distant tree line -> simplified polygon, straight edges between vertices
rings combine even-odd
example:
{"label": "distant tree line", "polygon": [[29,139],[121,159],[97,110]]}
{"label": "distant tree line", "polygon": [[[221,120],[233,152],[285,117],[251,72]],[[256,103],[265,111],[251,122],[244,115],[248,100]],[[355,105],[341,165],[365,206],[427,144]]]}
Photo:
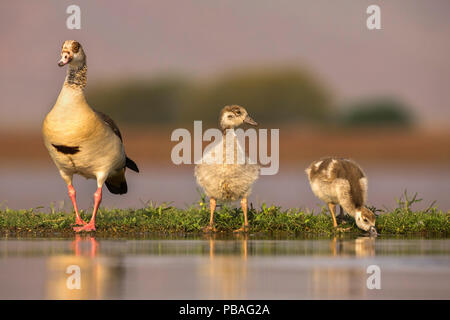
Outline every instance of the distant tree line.
{"label": "distant tree line", "polygon": [[385,98],[381,97],[377,98],[366,99],[349,105],[339,116],[339,122],[342,126],[351,127],[358,127],[367,126],[372,127],[376,126],[405,127],[410,127],[413,123],[413,116],[410,110],[404,105],[398,101],[392,98]]}
{"label": "distant tree line", "polygon": [[157,124],[172,124],[191,123],[195,120],[201,120],[210,125],[217,123],[220,109],[228,104],[239,104],[245,107],[258,122],[274,125],[299,123],[318,124],[331,123],[344,126],[373,125],[390,125],[399,126],[410,125],[412,118],[407,108],[392,99],[374,99],[357,103],[345,108],[335,108],[330,90],[308,72],[296,69],[280,68],[282,69],[256,69],[231,72],[211,81],[193,81],[183,76],[168,76],[145,80],[133,80],[117,83],[106,82],[88,89],[88,100],[91,105],[123,123],[146,125]]}

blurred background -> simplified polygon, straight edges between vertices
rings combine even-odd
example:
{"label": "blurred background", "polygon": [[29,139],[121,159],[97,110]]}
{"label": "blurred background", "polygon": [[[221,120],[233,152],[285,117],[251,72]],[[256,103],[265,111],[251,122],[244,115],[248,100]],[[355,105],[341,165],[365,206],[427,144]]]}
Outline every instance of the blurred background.
{"label": "blurred background", "polygon": [[[193,120],[203,120],[205,127],[216,127],[220,109],[227,104],[242,104],[262,128],[280,128],[280,170],[276,176],[262,176],[255,185],[250,201],[256,206],[264,203],[318,210],[321,204],[310,191],[304,170],[312,161],[324,156],[339,156],[352,158],[361,164],[369,178],[369,203],[379,208],[391,208],[405,189],[424,198],[423,208],[435,200],[442,209],[449,210],[450,152],[450,63],[449,21],[450,1],[438,0],[431,4],[418,0],[376,1],[381,8],[381,30],[368,30],[366,9],[373,1],[348,0],[334,1],[269,0],[225,1],[194,0],[190,1],[130,1],[118,3],[103,1],[19,1],[0,3],[0,202],[3,207],[49,210],[50,204],[71,209],[65,185],[43,145],[40,129],[45,116],[53,106],[64,80],[66,70],[57,66],[61,45],[65,39],[79,40],[87,54],[88,70],[87,100],[91,106],[109,114],[121,128],[128,156],[138,163],[142,173],[127,172],[129,191],[125,196],[104,195],[103,207],[140,207],[151,201],[158,203],[168,202],[181,207],[195,203],[200,197],[193,175],[193,165],[174,166],[169,156],[175,143],[170,141],[171,131],[182,126],[193,131]],[[76,176],[74,181],[80,207],[86,210],[91,206],[95,183]],[[66,9],[71,3],[81,6],[81,30],[68,30]]]}

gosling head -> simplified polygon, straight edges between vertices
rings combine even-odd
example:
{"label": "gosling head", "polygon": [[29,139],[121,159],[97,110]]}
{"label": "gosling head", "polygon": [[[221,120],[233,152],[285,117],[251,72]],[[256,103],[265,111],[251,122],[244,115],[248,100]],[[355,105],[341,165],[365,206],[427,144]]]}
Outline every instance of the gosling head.
{"label": "gosling head", "polygon": [[366,207],[362,207],[356,211],[355,219],[357,226],[361,229],[370,233],[370,235],[377,235],[377,232],[375,226],[376,217],[374,213]]}
{"label": "gosling head", "polygon": [[245,108],[237,105],[231,105],[223,108],[220,115],[220,125],[223,130],[234,128],[246,123],[251,125],[256,126],[257,124],[248,114]]}
{"label": "gosling head", "polygon": [[61,57],[57,65],[61,67],[67,64],[75,66],[84,64],[86,59],[85,54],[82,47],[80,43],[74,40],[67,40],[62,44]]}

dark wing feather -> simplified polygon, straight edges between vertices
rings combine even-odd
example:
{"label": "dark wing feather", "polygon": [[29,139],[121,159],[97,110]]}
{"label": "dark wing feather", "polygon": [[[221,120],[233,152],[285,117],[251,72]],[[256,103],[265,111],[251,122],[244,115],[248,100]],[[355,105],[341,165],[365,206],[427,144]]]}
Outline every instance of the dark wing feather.
{"label": "dark wing feather", "polygon": [[118,185],[106,179],[105,184],[110,192],[113,194],[126,194],[127,192],[127,184],[126,180],[121,181]]}
{"label": "dark wing feather", "polygon": [[125,166],[130,169],[136,172],[139,172],[139,170],[135,162],[129,158],[127,156],[126,158],[126,164]]}
{"label": "dark wing feather", "polygon": [[343,159],[339,161],[340,166],[337,166],[336,177],[339,178],[343,178],[348,180],[350,185],[350,193],[354,203],[357,208],[361,207],[364,203],[363,198],[363,191],[360,184],[360,179],[365,177],[359,166],[351,161]]}
{"label": "dark wing feather", "polygon": [[[112,119],[108,116],[100,111],[94,110],[96,113],[111,129],[120,139],[123,143],[122,137],[120,131],[118,127]],[[135,162],[127,157],[126,158],[126,162],[125,167],[127,167],[136,172],[140,172]],[[124,194],[126,192],[126,184],[120,188],[124,190],[125,190]],[[114,193],[116,193],[110,190],[112,189],[109,190]]]}
{"label": "dark wing feather", "polygon": [[118,127],[112,119],[107,115],[102,112],[95,110],[94,110],[95,112],[111,129],[120,139],[122,142],[122,137],[120,131]]}
{"label": "dark wing feather", "polygon": [[117,174],[113,176],[108,177],[108,178],[105,182],[105,184],[110,192],[114,194],[123,194],[127,193],[127,184],[124,173],[126,173],[124,169]]}

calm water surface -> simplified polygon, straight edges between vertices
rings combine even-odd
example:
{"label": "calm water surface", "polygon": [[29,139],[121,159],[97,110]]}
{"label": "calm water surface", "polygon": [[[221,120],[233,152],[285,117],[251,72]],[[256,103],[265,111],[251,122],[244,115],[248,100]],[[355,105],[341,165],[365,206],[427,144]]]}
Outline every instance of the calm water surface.
{"label": "calm water surface", "polygon": [[[220,237],[149,237],[142,239],[111,239],[88,236],[75,236],[71,238],[10,238],[3,236],[0,241],[0,299],[333,299],[450,299],[450,239],[344,237],[346,238],[291,238],[267,239],[249,236]],[[369,290],[366,284],[368,276],[367,267],[371,265],[378,265],[381,271],[381,290]],[[81,273],[81,289],[67,289],[68,266],[79,266]]]}

